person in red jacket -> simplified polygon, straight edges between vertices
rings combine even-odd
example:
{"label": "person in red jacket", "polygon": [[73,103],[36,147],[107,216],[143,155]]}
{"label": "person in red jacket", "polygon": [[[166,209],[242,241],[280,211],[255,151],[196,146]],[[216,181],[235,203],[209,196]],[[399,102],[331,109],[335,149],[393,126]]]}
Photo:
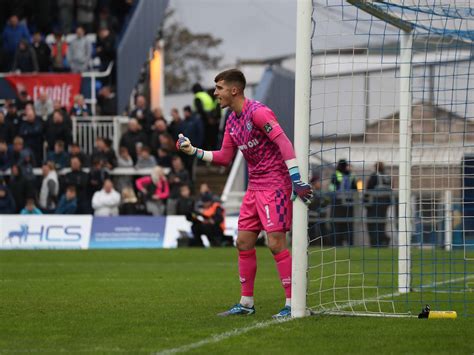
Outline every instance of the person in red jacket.
{"label": "person in red jacket", "polygon": [[165,211],[166,200],[169,195],[169,185],[162,167],[156,166],[152,171],[150,176],[143,177],[136,180],[136,188],[143,193],[145,197],[145,201],[147,212],[155,216],[158,215],[163,215]]}

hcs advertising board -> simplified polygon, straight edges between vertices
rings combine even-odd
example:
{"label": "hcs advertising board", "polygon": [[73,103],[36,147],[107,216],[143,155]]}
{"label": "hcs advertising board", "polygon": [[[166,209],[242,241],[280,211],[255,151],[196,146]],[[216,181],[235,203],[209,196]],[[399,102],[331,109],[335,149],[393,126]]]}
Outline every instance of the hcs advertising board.
{"label": "hcs advertising board", "polygon": [[[160,248],[176,248],[178,237],[185,235],[191,236],[191,223],[183,216],[154,217],[146,216],[95,217],[88,215],[0,215],[0,249],[105,249]],[[226,234],[231,235],[235,238],[237,234],[237,217],[226,217]],[[203,240],[205,247],[210,245],[205,236]]]}
{"label": "hcs advertising board", "polygon": [[0,249],[87,249],[89,246],[89,242],[92,220],[92,216],[88,215],[81,216],[55,215],[4,215],[0,217]]}

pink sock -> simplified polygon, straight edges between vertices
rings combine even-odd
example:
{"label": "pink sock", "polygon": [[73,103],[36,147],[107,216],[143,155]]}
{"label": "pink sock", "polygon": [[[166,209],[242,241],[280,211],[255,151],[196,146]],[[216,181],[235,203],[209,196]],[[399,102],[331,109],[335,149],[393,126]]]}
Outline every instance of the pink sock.
{"label": "pink sock", "polygon": [[286,298],[291,298],[291,284],[292,264],[292,260],[291,255],[288,249],[286,249],[275,255],[274,254],[274,258],[277,264],[277,269],[279,273],[282,285],[285,291]]}
{"label": "pink sock", "polygon": [[248,296],[252,297],[254,290],[254,283],[257,269],[256,250],[252,249],[247,251],[239,251],[239,258],[238,262],[239,266],[239,274],[241,285],[241,296]]}

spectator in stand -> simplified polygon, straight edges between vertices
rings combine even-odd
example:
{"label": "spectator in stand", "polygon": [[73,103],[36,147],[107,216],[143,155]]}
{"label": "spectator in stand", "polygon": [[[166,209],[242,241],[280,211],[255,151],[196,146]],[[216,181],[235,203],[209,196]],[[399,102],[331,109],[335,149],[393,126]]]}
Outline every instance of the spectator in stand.
{"label": "spectator in stand", "polygon": [[160,146],[161,148],[165,150],[170,154],[175,152],[175,144],[171,136],[168,132],[165,132],[159,136]]}
{"label": "spectator in stand", "polygon": [[136,147],[138,143],[145,144],[148,142],[148,137],[143,131],[137,120],[133,118],[128,121],[128,128],[126,132],[121,137],[119,145],[127,147],[128,150],[134,162],[138,161],[137,160],[137,156]]}
{"label": "spectator in stand", "polygon": [[97,25],[97,29],[104,28],[104,27],[110,29],[110,31],[114,34],[118,34],[120,30],[120,26],[117,18],[111,14],[110,13],[109,8],[106,6],[102,6],[100,9],[98,16]]}
{"label": "spectator in stand", "polygon": [[31,149],[35,158],[36,162],[43,162],[43,123],[41,117],[37,116],[32,104],[27,104],[25,108],[25,112],[24,116],[23,121],[20,126],[19,134],[24,140],[25,146]]}
{"label": "spectator in stand", "polygon": [[15,53],[13,62],[12,67],[12,71],[18,71],[24,73],[39,72],[39,66],[35,51],[29,43],[27,39],[21,39],[17,49]]}
{"label": "spectator in stand", "polygon": [[31,98],[25,90],[21,90],[18,95],[18,99],[16,100],[16,104],[18,112],[19,115],[22,116],[26,107],[26,105],[31,104],[33,105],[34,104],[32,99]]}
{"label": "spectator in stand", "polygon": [[171,159],[172,157],[170,153],[166,150],[162,148],[158,148],[156,157],[157,165],[167,168],[170,168],[171,166]]}
{"label": "spectator in stand", "polygon": [[25,207],[21,209],[20,214],[23,215],[40,215],[44,213],[36,206],[34,197],[28,197],[26,201]]}
{"label": "spectator in stand", "polygon": [[86,34],[84,26],[79,25],[76,29],[76,38],[72,40],[69,46],[67,53],[67,59],[72,72],[79,73],[85,72],[89,67],[89,63],[91,59],[92,52],[92,48],[91,44],[84,34]]}
{"label": "spectator in stand", "polygon": [[153,151],[156,152],[158,148],[162,147],[161,146],[160,141],[160,136],[165,133],[167,133],[167,129],[166,122],[163,120],[156,120],[154,124],[153,129],[150,135],[149,142],[150,140],[150,145]]}
{"label": "spectator in stand", "polygon": [[62,106],[60,100],[54,100],[53,103],[53,112],[49,115],[48,116],[47,121],[47,125],[48,125],[52,124],[55,111],[59,111],[62,113],[63,119],[69,131],[72,132],[72,121],[65,107]]}
{"label": "spectator in stand", "polygon": [[99,27],[96,45],[96,54],[100,59],[101,63],[100,70],[105,71],[108,67],[111,62],[115,61],[116,56],[115,41],[116,43],[115,35],[111,33],[108,27]]}
{"label": "spectator in stand", "polygon": [[94,216],[118,216],[121,197],[119,193],[114,189],[113,183],[111,179],[106,179],[101,190],[94,193],[92,200],[92,206],[94,210]]}
{"label": "spectator in stand", "polygon": [[98,160],[102,162],[104,168],[111,170],[117,166],[117,160],[114,152],[111,146],[111,142],[101,137],[97,137],[96,140],[94,149],[91,157],[91,161]]}
{"label": "spectator in stand", "polygon": [[21,169],[22,173],[26,180],[33,184],[34,184],[36,180],[36,176],[34,174],[34,168],[38,166],[34,157],[33,153],[28,149],[26,149],[21,152],[19,162],[19,168]]}
{"label": "spectator in stand", "polygon": [[169,186],[162,167],[156,166],[152,171],[151,175],[149,176],[142,177],[136,180],[136,187],[144,196],[147,212],[155,216],[158,215],[163,215],[165,211],[165,202],[169,195]]}
{"label": "spectator in stand", "polygon": [[72,142],[72,135],[71,130],[68,126],[64,119],[64,114],[62,110],[57,110],[53,112],[52,120],[46,121],[45,128],[45,138],[49,152],[56,148],[54,146],[56,141],[61,140],[64,145],[64,150],[67,151],[69,146]]}
{"label": "spectator in stand", "polygon": [[75,142],[73,142],[70,146],[69,150],[70,158],[71,159],[72,157],[76,157],[80,160],[81,164],[81,166],[85,167],[89,167],[89,156],[87,155],[82,151],[80,145]]}
{"label": "spectator in stand", "polygon": [[0,140],[4,140],[7,144],[11,144],[13,141],[14,136],[15,132],[14,133],[14,128],[11,122],[5,118],[5,114],[1,109],[0,111]]}
{"label": "spectator in stand", "polygon": [[57,0],[58,16],[59,23],[62,33],[68,33],[72,32],[74,20],[74,0]]}
{"label": "spectator in stand", "polygon": [[[117,166],[124,168],[134,168],[134,163],[128,151],[128,148],[124,146],[120,146],[119,150],[119,154],[117,160]],[[128,175],[118,175],[114,177],[114,184],[118,191],[122,191],[126,187],[133,186],[132,176]]]}
{"label": "spectator in stand", "polygon": [[177,108],[172,108],[171,111],[172,122],[168,125],[168,131],[171,135],[175,143],[178,138],[178,134],[182,133],[184,128],[183,121],[179,114],[179,112]]}
{"label": "spectator in stand", "polygon": [[39,96],[38,100],[34,102],[34,107],[37,114],[42,117],[43,121],[47,121],[48,115],[52,114],[54,110],[53,106],[53,102],[45,91],[43,91]]}
{"label": "spectator in stand", "polygon": [[[190,106],[185,106],[183,109],[184,114],[183,127],[182,133],[187,137],[190,137],[185,134],[189,134],[196,140],[202,144],[198,146],[202,146],[203,142],[204,132],[203,124],[201,120],[193,114]],[[192,177],[193,175],[193,169],[195,162],[195,160],[193,156],[186,155],[181,153],[182,158],[185,166]]]}
{"label": "spectator in stand", "polygon": [[186,215],[189,219],[194,210],[194,200],[191,196],[191,190],[189,186],[187,185],[182,185],[180,188],[179,193],[179,197],[177,201],[176,211],[176,215]]}
{"label": "spectator in stand", "polygon": [[6,57],[6,67],[9,71],[12,67],[14,56],[19,44],[22,39],[29,41],[30,37],[30,34],[26,25],[19,22],[19,18],[16,14],[10,15],[10,17],[3,31],[2,36],[4,53]]}
{"label": "spectator in stand", "polygon": [[17,211],[15,202],[10,191],[7,186],[2,183],[1,185],[0,183],[0,214],[13,214]]}
{"label": "spectator in stand", "polygon": [[162,111],[161,107],[157,107],[152,111],[152,115],[151,126],[152,128],[156,121],[161,120],[166,124],[166,120],[163,114],[163,109]]}
{"label": "spectator in stand", "polygon": [[60,170],[69,166],[69,160],[70,158],[68,153],[65,148],[65,143],[61,140],[57,140],[54,144],[54,151],[49,151],[47,154],[47,161],[48,161],[52,162],[55,168],[55,169]]}
{"label": "spectator in stand", "polygon": [[0,171],[3,172],[10,168],[13,163],[12,153],[8,150],[7,142],[2,138],[0,138]]}
{"label": "spectator in stand", "polygon": [[138,122],[142,127],[145,133],[149,134],[151,130],[151,124],[153,121],[153,117],[152,113],[149,108],[145,96],[140,94],[136,97],[135,102],[135,108],[130,114],[130,118],[136,118]]}
{"label": "spectator in stand", "polygon": [[206,92],[199,83],[193,84],[192,90],[194,94],[194,110],[200,118],[204,126],[204,149],[209,150],[216,150],[216,145],[218,133],[218,123],[215,118],[213,114],[215,110],[215,102],[211,95]]}
{"label": "spectator in stand", "polygon": [[81,162],[80,162],[79,158],[75,157],[70,159],[70,163],[71,171],[64,176],[61,185],[64,186],[69,186],[73,185],[77,194],[79,197],[77,203],[77,213],[81,214],[90,212],[90,208],[87,194],[88,178],[88,174],[82,170]]}
{"label": "spectator in stand", "polygon": [[88,194],[92,199],[94,194],[98,191],[102,189],[105,180],[109,178],[109,174],[105,168],[104,169],[103,161],[97,159],[92,161],[92,165],[89,173]]}
{"label": "spectator in stand", "polygon": [[78,211],[78,204],[77,193],[75,185],[67,186],[65,193],[61,197],[59,201],[58,205],[55,211],[55,214],[76,214]]}
{"label": "spectator in stand", "polygon": [[74,97],[74,103],[72,108],[71,109],[70,114],[71,116],[80,117],[86,117],[92,115],[88,106],[85,102],[84,96],[80,94],[79,94]]}
{"label": "spectator in stand", "polygon": [[41,32],[36,31],[33,35],[32,42],[32,46],[35,52],[38,63],[39,71],[42,72],[49,72],[51,64],[51,50],[49,46],[43,40]]}
{"label": "spectator in stand", "polygon": [[185,185],[189,185],[191,183],[188,171],[184,167],[182,160],[180,157],[176,155],[172,157],[172,167],[170,172],[168,176],[168,180],[170,188],[170,195],[167,201],[167,214],[176,214],[177,203],[180,195],[180,190],[181,186]]}
{"label": "spectator in stand", "polygon": [[98,99],[98,104],[99,114],[105,116],[113,116],[117,114],[117,101],[116,94],[112,90],[110,86],[106,85],[99,90]]}
{"label": "spectator in stand", "polygon": [[155,157],[151,155],[150,147],[146,146],[143,146],[139,155],[136,163],[135,166],[136,169],[151,168],[155,167],[157,165]]}
{"label": "spectator in stand", "polygon": [[24,140],[20,136],[16,136],[13,141],[13,144],[10,150],[12,160],[12,164],[16,164],[17,165],[21,164],[22,158],[27,154],[24,152],[28,151],[31,156],[31,151],[29,148],[25,148],[24,145]]}
{"label": "spectator in stand", "polygon": [[142,211],[139,210],[138,205],[138,201],[134,191],[132,187],[124,187],[121,194],[122,196],[122,202],[119,208],[119,214],[122,215],[137,215],[141,214]]}
{"label": "spectator in stand", "polygon": [[193,114],[190,106],[185,106],[183,110],[184,114],[183,129],[182,133],[188,137],[186,134],[190,134],[195,140],[202,144],[203,144],[204,134],[204,128],[202,123],[197,116]]}
{"label": "spectator in stand", "polygon": [[14,200],[17,207],[16,213],[20,212],[21,206],[25,206],[27,196],[35,196],[35,190],[31,182],[25,179],[20,169],[17,165],[12,165],[11,169],[11,173],[8,184],[12,195]]}
{"label": "spectator in stand", "polygon": [[94,15],[95,9],[97,5],[97,0],[76,0],[76,23],[83,28],[89,32],[93,31],[94,27]]}
{"label": "spectator in stand", "polygon": [[6,121],[7,122],[8,122],[12,125],[13,129],[13,135],[16,136],[18,135],[19,128],[22,120],[21,119],[20,115],[18,114],[16,105],[13,103],[9,103],[7,106],[7,113],[5,117]]}
{"label": "spectator in stand", "polygon": [[57,172],[56,172],[54,163],[50,161],[47,162],[42,165],[42,172],[43,176],[39,196],[39,205],[42,210],[47,213],[52,213],[56,208],[58,199],[59,191],[59,182]]}
{"label": "spectator in stand", "polygon": [[[67,55],[69,47],[61,31],[55,31],[54,35],[55,41],[52,46],[51,54],[52,60],[52,68],[54,72],[65,72],[69,71],[69,65],[67,62]],[[69,31],[68,31],[64,33],[69,33]]]}

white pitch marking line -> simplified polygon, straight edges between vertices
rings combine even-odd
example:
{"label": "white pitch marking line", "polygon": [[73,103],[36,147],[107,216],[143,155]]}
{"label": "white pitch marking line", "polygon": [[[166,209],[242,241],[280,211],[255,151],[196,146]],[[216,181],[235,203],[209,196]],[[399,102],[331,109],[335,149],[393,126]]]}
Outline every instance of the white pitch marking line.
{"label": "white pitch marking line", "polygon": [[175,348],[165,350],[154,353],[154,355],[165,355],[174,354],[182,352],[186,352],[210,344],[217,343],[232,337],[241,335],[253,330],[265,328],[275,324],[283,323],[291,320],[293,318],[287,318],[283,319],[278,319],[262,322],[260,322],[248,327],[233,329],[233,330],[211,336],[194,343],[189,344]]}

